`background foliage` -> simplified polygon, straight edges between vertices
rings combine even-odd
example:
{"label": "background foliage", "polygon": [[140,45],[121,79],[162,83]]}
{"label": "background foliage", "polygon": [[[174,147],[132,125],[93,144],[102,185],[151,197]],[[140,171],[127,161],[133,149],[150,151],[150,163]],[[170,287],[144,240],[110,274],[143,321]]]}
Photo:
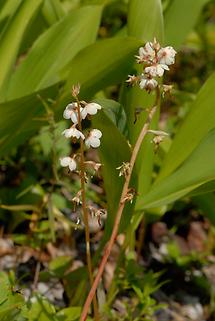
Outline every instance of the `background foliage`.
{"label": "background foliage", "polygon": [[[144,270],[132,255],[136,249],[136,239],[144,215],[144,231],[154,222],[190,209],[197,211],[203,221],[209,219],[211,237],[214,238],[215,204],[214,192],[215,188],[215,110],[214,38],[215,30],[215,1],[201,0],[40,0],[35,1],[7,0],[0,3],[0,141],[1,168],[0,177],[2,187],[0,193],[1,210],[0,215],[2,240],[11,239],[15,247],[32,248],[37,265],[43,263],[42,255],[52,243],[57,249],[61,243],[84,257],[84,251],[76,248],[81,232],[71,209],[71,198],[79,189],[76,177],[71,177],[59,169],[58,158],[70,152],[71,146],[61,138],[61,133],[66,124],[62,119],[62,113],[67,103],[71,101],[71,87],[79,82],[81,86],[81,95],[84,100],[94,99],[103,106],[103,110],[93,121],[95,126],[104,132],[99,156],[103,165],[102,178],[93,178],[88,185],[88,196],[93,203],[107,207],[108,213],[103,232],[99,238],[99,246],[94,248],[96,263],[104,244],[110,234],[119,200],[123,181],[116,168],[129,159],[131,151],[127,142],[134,143],[147,115],[144,110],[153,104],[154,97],[136,88],[129,88],[124,84],[128,74],[135,73],[138,69],[133,59],[140,46],[155,37],[164,45],[172,45],[178,52],[176,64],[165,81],[175,85],[173,95],[162,101],[161,109],[152,126],[168,131],[171,136],[161,144],[156,154],[149,134],[140,151],[132,179],[132,186],[137,190],[137,197],[134,203],[126,207],[121,226],[131,256],[125,257],[121,248],[117,271],[120,270],[120,262],[124,262],[122,274],[118,273],[112,283],[109,293],[99,304],[110,320],[121,318],[109,308],[119,293],[127,292],[139,302],[127,320],[139,312],[139,320],[154,318],[155,302],[151,295],[156,291],[161,276],[148,272],[143,275],[144,283],[137,282]],[[59,279],[63,286],[67,297],[64,308],[52,302],[36,291],[31,291],[26,304],[23,295],[15,290],[15,286],[24,287],[17,274],[18,267],[4,268],[8,273],[1,272],[0,315],[2,320],[77,320],[88,286],[85,267],[78,268],[73,271],[68,269],[75,257],[63,250],[63,255],[53,255],[42,268],[38,279],[47,281],[53,277]],[[183,269],[187,263],[178,262],[177,247],[170,242],[167,259]],[[143,109],[134,126],[134,117],[137,106]],[[195,259],[203,265],[207,263],[205,256]],[[176,231],[179,223],[175,222],[171,227]],[[185,258],[190,262],[194,262],[191,254]],[[213,241],[208,254],[213,255]],[[214,313],[210,305],[209,317]],[[132,271],[137,271],[136,275],[128,275]],[[206,280],[200,280],[205,288]]]}

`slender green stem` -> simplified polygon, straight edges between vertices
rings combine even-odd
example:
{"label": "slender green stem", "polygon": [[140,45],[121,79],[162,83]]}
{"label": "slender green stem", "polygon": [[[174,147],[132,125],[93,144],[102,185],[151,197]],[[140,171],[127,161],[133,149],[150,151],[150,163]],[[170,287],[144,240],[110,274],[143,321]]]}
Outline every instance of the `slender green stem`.
{"label": "slender green stem", "polygon": [[[88,272],[90,281],[90,285],[92,286],[94,281],[93,276],[92,262],[90,248],[90,239],[89,222],[87,206],[86,201],[85,180],[85,168],[84,147],[84,143],[82,138],[80,138],[80,178],[81,186],[82,208],[85,227],[85,233],[86,251],[86,255]],[[94,317],[95,321],[99,321],[99,313],[97,301],[96,296],[94,296],[93,301]],[[80,102],[78,98],[76,96],[76,100],[78,105],[78,128],[81,132],[82,130],[80,106]]]}

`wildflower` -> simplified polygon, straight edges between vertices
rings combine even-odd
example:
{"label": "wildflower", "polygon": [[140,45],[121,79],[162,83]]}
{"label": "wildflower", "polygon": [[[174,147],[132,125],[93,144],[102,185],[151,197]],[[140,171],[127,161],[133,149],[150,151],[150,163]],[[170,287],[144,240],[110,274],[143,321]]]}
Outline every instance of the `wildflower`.
{"label": "wildflower", "polygon": [[81,198],[82,190],[78,191],[78,193],[76,195],[76,197],[75,195],[72,199],[73,202],[77,204],[77,205],[82,204]]}
{"label": "wildflower", "polygon": [[[156,88],[158,84],[156,77],[162,77],[165,71],[165,70],[169,70],[169,65],[171,65],[175,62],[175,58],[176,52],[173,47],[169,46],[162,48],[155,38],[152,42],[147,42],[144,47],[139,47],[139,55],[135,57],[137,58],[137,63],[143,64],[143,73],[139,76],[129,75],[127,82],[132,85],[139,84],[140,88],[145,90],[149,92]],[[169,92],[171,88],[163,87],[163,96],[167,92]]]}
{"label": "wildflower", "polygon": [[129,85],[133,86],[136,85],[139,79],[140,78],[134,75],[128,75],[128,79],[126,81]]}
{"label": "wildflower", "polygon": [[172,90],[173,90],[173,86],[171,85],[165,85],[165,83],[162,87],[163,90],[162,95],[164,98],[165,94],[171,94]]}
{"label": "wildflower", "polygon": [[155,152],[157,152],[158,149],[160,144],[163,140],[165,137],[169,136],[169,134],[163,131],[152,130],[148,130],[148,133],[150,133],[154,134],[154,137],[151,142],[153,143],[155,148]]}
{"label": "wildflower", "polygon": [[90,146],[96,148],[100,146],[100,139],[102,136],[102,135],[101,131],[97,129],[92,129],[94,130],[91,130],[89,135],[87,139],[85,141],[86,146],[89,148]]}
{"label": "wildflower", "polygon": [[91,165],[96,172],[99,170],[102,165],[101,163],[97,163],[93,161],[85,161],[86,166],[87,165]]}
{"label": "wildflower", "polygon": [[75,170],[77,166],[77,165],[74,159],[70,157],[62,157],[64,158],[60,158],[60,163],[62,167],[69,167],[70,171],[75,171]]}
{"label": "wildflower", "polygon": [[[65,109],[63,115],[64,118],[67,119],[71,119],[71,121],[75,124],[79,123],[78,122],[78,104],[75,102],[68,104]],[[82,112],[83,108],[81,106],[80,108],[80,112]]]}
{"label": "wildflower", "polygon": [[82,138],[84,141],[85,137],[82,132],[75,128],[76,127],[72,127],[70,128],[65,130],[61,133],[67,138],[74,137],[78,139],[81,138]]}
{"label": "wildflower", "polygon": [[158,83],[156,80],[152,78],[148,78],[144,76],[144,73],[143,75],[142,73],[141,78],[139,85],[141,89],[147,89],[145,90],[150,91],[157,87]]}
{"label": "wildflower", "polygon": [[119,178],[121,176],[125,176],[125,177],[129,175],[130,173],[131,168],[130,167],[130,163],[126,162],[123,162],[121,166],[117,167],[116,169],[120,170],[119,174]]}
{"label": "wildflower", "polygon": [[86,106],[82,109],[81,114],[83,119],[85,119],[88,114],[90,115],[94,115],[98,112],[97,111],[101,109],[101,106],[99,104],[95,103],[88,103],[90,104],[86,104]]}
{"label": "wildflower", "polygon": [[158,58],[160,64],[171,65],[175,63],[175,59],[176,51],[172,48],[174,47],[168,46],[167,47],[161,48],[158,52],[157,54]]}
{"label": "wildflower", "polygon": [[154,60],[155,56],[155,51],[153,47],[153,44],[151,42],[147,42],[144,47],[140,47],[139,50],[139,56],[136,56],[138,64],[139,63],[147,62],[151,61],[152,62]]}
{"label": "wildflower", "polygon": [[128,191],[126,195],[122,200],[121,203],[130,202],[132,204],[133,202],[134,196],[138,194],[136,193],[135,189],[131,188],[129,189],[128,190]]}
{"label": "wildflower", "polygon": [[145,68],[145,73],[151,76],[152,77],[162,77],[164,73],[165,70],[169,70],[169,67],[165,64],[154,64],[156,65],[149,66]]}
{"label": "wildflower", "polygon": [[93,206],[88,205],[87,208],[88,206],[89,211],[91,216],[97,218],[99,226],[101,227],[102,225],[102,217],[104,217],[104,219],[107,215],[107,210],[105,209],[98,209]]}

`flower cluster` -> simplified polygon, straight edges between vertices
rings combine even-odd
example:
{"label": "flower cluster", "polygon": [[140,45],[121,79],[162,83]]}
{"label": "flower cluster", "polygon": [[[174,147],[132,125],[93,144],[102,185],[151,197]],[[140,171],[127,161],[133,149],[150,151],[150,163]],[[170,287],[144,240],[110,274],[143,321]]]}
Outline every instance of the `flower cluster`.
{"label": "flower cluster", "polygon": [[174,64],[175,60],[176,51],[170,46],[165,47],[161,47],[159,43],[158,43],[155,38],[153,42],[147,42],[144,47],[139,47],[139,54],[136,58],[138,63],[143,65],[143,71],[140,76],[130,75],[127,81],[130,84],[134,85],[138,83],[141,89],[144,89],[149,92],[155,89],[158,85],[157,77],[162,77],[165,71],[168,71],[170,65]]}
{"label": "flower cluster", "polygon": [[[100,105],[96,103],[87,103],[82,101],[80,102],[73,102],[68,104],[64,110],[63,117],[72,121],[72,126],[69,128],[64,130],[62,133],[66,138],[71,138],[75,140],[80,140],[85,141],[85,145],[89,148],[91,147],[96,148],[100,146],[100,139],[102,135],[101,131],[97,129],[93,129],[89,132],[87,136],[82,132],[80,124],[85,119],[89,116],[94,115],[98,112],[97,111],[101,109]],[[62,167],[68,167],[70,171],[76,170],[77,166],[75,159],[76,156],[71,157],[67,156],[60,159],[60,163]]]}

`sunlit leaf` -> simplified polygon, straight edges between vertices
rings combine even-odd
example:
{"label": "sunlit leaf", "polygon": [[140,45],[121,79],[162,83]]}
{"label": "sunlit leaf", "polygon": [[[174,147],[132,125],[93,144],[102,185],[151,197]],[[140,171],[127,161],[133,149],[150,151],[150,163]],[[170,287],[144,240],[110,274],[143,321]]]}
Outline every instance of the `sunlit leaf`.
{"label": "sunlit leaf", "polygon": [[148,194],[144,197],[139,197],[138,202],[138,208],[151,208],[164,205],[174,201],[186,195],[193,190],[206,183],[215,180],[215,164],[214,160],[215,154],[215,130],[212,130],[202,141],[191,154],[177,170],[170,175],[164,178],[152,186],[152,187]]}
{"label": "sunlit leaf", "polygon": [[[11,80],[7,95],[7,99],[14,99],[28,94],[62,80],[59,76],[60,70],[84,47],[95,41],[96,35],[100,20],[101,10],[101,6],[90,6],[72,11],[57,23],[50,28],[38,38],[25,60],[18,67]],[[30,76],[29,75],[29,70],[31,71]]]}
{"label": "sunlit leaf", "polygon": [[36,13],[42,2],[42,0],[36,1],[22,1],[19,6],[9,20],[2,33],[0,37],[0,59],[1,63],[0,82],[0,92],[4,97],[4,91],[6,87],[9,76],[14,65],[21,42],[24,34],[29,24],[33,17]]}
{"label": "sunlit leaf", "polygon": [[158,180],[168,175],[181,165],[181,164],[197,146],[202,139],[211,129],[215,127],[215,115],[214,111],[215,99],[215,74],[213,74],[206,82],[201,89],[191,107],[190,111],[175,137],[170,149],[164,161]]}

